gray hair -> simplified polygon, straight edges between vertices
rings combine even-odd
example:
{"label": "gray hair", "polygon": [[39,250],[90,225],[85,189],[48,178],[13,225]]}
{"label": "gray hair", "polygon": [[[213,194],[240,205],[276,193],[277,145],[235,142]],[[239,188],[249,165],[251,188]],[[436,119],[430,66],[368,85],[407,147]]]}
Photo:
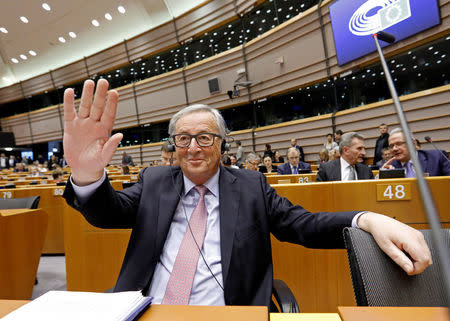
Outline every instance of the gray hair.
{"label": "gray hair", "polygon": [[299,150],[295,147],[290,147],[287,152],[287,156],[288,156],[290,152],[294,152],[299,156],[300,154]]}
{"label": "gray hair", "polygon": [[207,112],[211,113],[214,117],[216,121],[219,132],[219,134],[223,140],[227,133],[227,128],[224,119],[220,113],[216,109],[206,105],[202,104],[195,104],[186,107],[177,112],[170,120],[168,132],[170,136],[174,135],[177,121],[184,116],[194,113],[201,112]]}
{"label": "gray hair", "polygon": [[[390,131],[389,135],[392,135],[397,133],[401,133],[405,139],[405,136],[402,129],[399,127],[397,127]],[[411,133],[410,132],[410,136],[413,141],[415,138],[413,134]]]}
{"label": "gray hair", "polygon": [[339,151],[342,155],[343,149],[346,145],[347,147],[351,146],[351,141],[352,143],[353,138],[364,140],[364,136],[355,132],[350,132],[343,134],[341,137],[339,145]]}
{"label": "gray hair", "polygon": [[250,162],[256,160],[259,162],[259,157],[254,153],[251,152],[247,154],[246,158],[246,162]]}

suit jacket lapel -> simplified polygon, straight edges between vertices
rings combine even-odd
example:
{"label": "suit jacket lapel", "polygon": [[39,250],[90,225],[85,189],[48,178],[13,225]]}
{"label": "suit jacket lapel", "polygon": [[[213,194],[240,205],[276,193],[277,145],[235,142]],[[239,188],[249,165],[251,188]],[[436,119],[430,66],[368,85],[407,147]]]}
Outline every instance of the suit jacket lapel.
{"label": "suit jacket lapel", "polygon": [[219,192],[220,230],[221,254],[221,258],[223,278],[223,282],[225,283],[227,279],[233,245],[234,236],[235,232],[240,200],[240,188],[236,181],[236,177],[221,166],[219,180]]}
{"label": "suit jacket lapel", "polygon": [[170,182],[173,179],[174,185],[170,183],[165,191],[161,193],[159,200],[159,206],[157,224],[156,254],[159,255],[163,247],[174,215],[180,199],[180,195],[182,195],[184,186],[182,171],[178,168],[178,169],[173,168],[172,172],[173,178],[169,176],[167,178]]}
{"label": "suit jacket lapel", "polygon": [[[418,152],[418,156],[420,164],[421,164],[422,170],[424,173],[427,172],[428,172],[427,165],[427,155],[424,153]],[[430,174],[431,176],[431,173]]]}

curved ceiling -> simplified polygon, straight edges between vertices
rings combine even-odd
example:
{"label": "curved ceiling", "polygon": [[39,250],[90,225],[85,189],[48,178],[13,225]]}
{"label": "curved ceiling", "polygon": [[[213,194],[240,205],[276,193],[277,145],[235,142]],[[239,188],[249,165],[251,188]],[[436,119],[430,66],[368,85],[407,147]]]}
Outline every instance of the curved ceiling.
{"label": "curved ceiling", "polygon": [[[1,2],[0,19],[0,87],[4,87],[33,77],[58,68],[93,54],[146,31],[172,19],[202,3],[205,0],[97,0],[93,1],[85,0],[66,1],[48,0],[6,0]],[[47,3],[52,10],[48,11],[43,8],[43,3]],[[118,11],[118,6],[122,6],[126,9],[123,14]],[[92,23],[93,18],[99,22],[99,26],[95,27]],[[28,24],[20,20],[21,16],[28,18]],[[69,32],[75,32],[76,38],[70,37]],[[65,43],[58,41],[59,37],[64,37]],[[108,12],[111,17],[110,21],[105,16]],[[30,55],[30,50],[36,52],[35,56]],[[18,63],[13,63],[12,58],[17,59]]]}

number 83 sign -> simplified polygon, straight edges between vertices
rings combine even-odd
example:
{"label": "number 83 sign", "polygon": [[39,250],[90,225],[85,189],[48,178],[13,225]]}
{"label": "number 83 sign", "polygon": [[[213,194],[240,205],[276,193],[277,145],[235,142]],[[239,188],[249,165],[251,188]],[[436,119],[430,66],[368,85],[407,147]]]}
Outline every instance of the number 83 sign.
{"label": "number 83 sign", "polygon": [[411,192],[410,183],[400,183],[398,184],[377,184],[377,201],[386,201],[411,200]]}

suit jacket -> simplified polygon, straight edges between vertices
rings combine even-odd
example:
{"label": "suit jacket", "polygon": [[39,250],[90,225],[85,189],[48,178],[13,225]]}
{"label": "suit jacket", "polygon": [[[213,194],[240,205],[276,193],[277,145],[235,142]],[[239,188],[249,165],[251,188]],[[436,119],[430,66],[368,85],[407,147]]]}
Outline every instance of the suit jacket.
{"label": "suit jacket", "polygon": [[[263,173],[267,173],[268,172],[266,166],[264,165],[259,165],[258,168],[259,168],[259,172]],[[277,166],[273,165],[272,166],[272,171],[270,172],[277,172]]]}
{"label": "suit jacket", "polygon": [[[266,181],[264,175],[256,171],[232,169],[221,167],[219,177],[219,197],[221,261],[224,284],[224,296],[226,305],[270,305],[273,274],[270,233],[282,241],[291,242],[314,248],[330,248],[343,247],[342,228],[351,225],[352,219],[357,212],[325,213],[311,214],[300,206],[293,206],[287,199],[280,197]],[[81,204],[76,196],[70,183],[66,187],[64,195],[69,205],[81,211],[85,218],[93,225],[103,228],[132,228],[132,232],[120,274],[114,291],[145,290],[149,288],[158,260],[161,255],[171,223],[184,187],[182,171],[179,167],[150,167],[142,170],[138,182],[132,186],[122,191],[114,191],[107,178],[103,183],[85,203]]]}
{"label": "suit jacket", "polygon": [[[438,150],[418,150],[418,157],[421,164],[422,168],[425,173],[429,173],[430,176],[450,176],[450,164],[443,156]],[[399,161],[395,160],[392,164],[395,168],[404,168]]]}
{"label": "suit jacket", "polygon": [[[341,181],[341,167],[340,158],[329,162],[323,163],[319,166],[316,181]],[[373,179],[373,175],[372,172],[368,166],[364,164],[355,164],[355,168],[358,180],[367,179]]]}
{"label": "suit jacket", "polygon": [[[292,174],[290,163],[289,162],[287,163],[280,165],[277,167],[277,171],[278,175]],[[298,168],[298,170],[310,170],[311,172],[311,168],[310,164],[299,161]]]}
{"label": "suit jacket", "polygon": [[387,133],[382,135],[381,135],[377,138],[375,146],[373,164],[375,165],[379,161],[382,159],[382,152],[383,148],[387,148],[389,145],[388,141],[389,137],[389,134]]}

